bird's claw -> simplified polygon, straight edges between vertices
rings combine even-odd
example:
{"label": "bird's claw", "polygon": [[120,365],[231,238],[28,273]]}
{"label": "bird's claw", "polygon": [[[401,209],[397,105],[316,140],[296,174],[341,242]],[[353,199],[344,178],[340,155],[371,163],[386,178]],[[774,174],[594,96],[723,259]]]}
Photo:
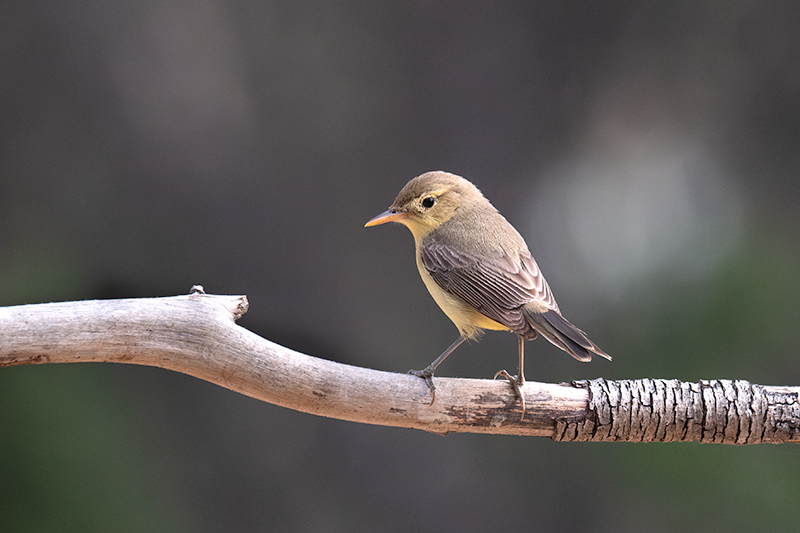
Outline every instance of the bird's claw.
{"label": "bird's claw", "polygon": [[520,420],[524,418],[526,408],[525,399],[522,393],[521,386],[525,383],[517,376],[512,376],[505,370],[500,370],[495,374],[493,379],[495,379],[499,376],[501,376],[508,380],[513,387],[516,395],[519,399],[521,404],[521,412],[522,412]]}
{"label": "bird's claw", "polygon": [[426,369],[421,371],[419,370],[409,370],[408,374],[424,379],[431,393],[431,401],[429,406],[432,406],[435,400],[435,386],[432,380],[433,374],[432,372]]}

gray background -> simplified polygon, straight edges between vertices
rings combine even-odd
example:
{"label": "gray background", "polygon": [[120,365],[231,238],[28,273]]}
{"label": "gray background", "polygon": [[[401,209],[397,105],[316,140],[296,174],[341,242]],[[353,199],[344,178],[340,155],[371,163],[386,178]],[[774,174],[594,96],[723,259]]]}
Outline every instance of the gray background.
{"label": "gray background", "polygon": [[[763,384],[800,385],[797,322],[800,311],[800,179],[800,41],[796,3],[754,2],[583,3],[329,2],[91,0],[84,2],[3,2],[0,6],[0,305],[94,298],[147,297],[186,293],[195,282],[218,294],[247,294],[252,307],[240,324],[285,346],[333,360],[395,372],[425,366],[455,338],[456,330],[428,296],[415,270],[410,233],[399,225],[364,229],[362,223],[386,208],[407,179],[428,170],[449,170],[473,180],[527,239],[566,316],[615,358],[581,365],[542,340],[528,344],[527,378],[552,382],[586,378],[740,378]],[[118,365],[55,365],[0,370],[0,527],[5,531],[419,531],[552,530],[634,531],[785,530],[798,523],[800,453],[792,446],[729,447],[688,444],[558,444],[546,439],[459,435],[444,438],[408,430],[364,426],[296,413],[250,399],[193,378],[157,369]],[[440,367],[439,375],[489,378],[500,368],[516,369],[516,338],[489,332],[481,342],[462,347]]]}

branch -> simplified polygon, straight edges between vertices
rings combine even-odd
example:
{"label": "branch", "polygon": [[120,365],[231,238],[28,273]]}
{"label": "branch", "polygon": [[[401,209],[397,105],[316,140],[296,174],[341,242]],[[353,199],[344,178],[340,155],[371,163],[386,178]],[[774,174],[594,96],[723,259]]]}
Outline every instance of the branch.
{"label": "branch", "polygon": [[506,381],[436,378],[436,404],[429,406],[430,394],[423,380],[412,376],[350,366],[302,354],[268,341],[233,323],[248,309],[246,297],[196,294],[164,298],[87,301],[28,305],[0,308],[0,366],[52,363],[111,362],[153,366],[181,372],[269,403],[312,414],[363,423],[420,429],[441,434],[460,432],[545,436],[560,440],[695,441],[734,444],[800,441],[800,387],[759,386],[743,381],[716,380],[686,383],[675,380],[594,381],[569,384],[526,383],[523,389],[528,407],[524,420],[520,420],[520,404]]}

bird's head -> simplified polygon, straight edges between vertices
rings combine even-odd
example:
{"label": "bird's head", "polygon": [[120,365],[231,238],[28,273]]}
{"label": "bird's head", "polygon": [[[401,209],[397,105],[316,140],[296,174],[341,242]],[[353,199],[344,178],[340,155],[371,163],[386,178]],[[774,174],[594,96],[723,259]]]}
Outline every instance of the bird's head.
{"label": "bird's head", "polygon": [[421,175],[408,182],[402,189],[389,209],[368,221],[364,226],[368,227],[391,222],[397,222],[403,224],[409,228],[418,242],[431,232],[454,217],[460,209],[464,209],[481,202],[487,202],[480,191],[472,183],[456,175],[440,171],[432,171]]}

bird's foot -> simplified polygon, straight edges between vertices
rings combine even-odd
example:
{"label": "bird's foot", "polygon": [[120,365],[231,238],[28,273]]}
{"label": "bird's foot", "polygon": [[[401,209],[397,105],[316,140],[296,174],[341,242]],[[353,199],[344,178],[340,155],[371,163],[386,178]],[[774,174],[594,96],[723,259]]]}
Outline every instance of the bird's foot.
{"label": "bird's foot", "polygon": [[508,380],[513,387],[516,395],[519,399],[521,404],[521,410],[522,412],[520,420],[524,418],[526,407],[525,400],[521,389],[524,384],[524,378],[521,373],[519,376],[512,376],[505,370],[500,370],[495,375],[493,379],[495,379],[499,376],[501,376]]}
{"label": "bird's foot", "polygon": [[433,374],[433,370],[429,367],[423,370],[409,370],[408,374],[416,376],[424,379],[431,393],[431,401],[429,406],[432,406],[435,400],[435,386],[432,380]]}

